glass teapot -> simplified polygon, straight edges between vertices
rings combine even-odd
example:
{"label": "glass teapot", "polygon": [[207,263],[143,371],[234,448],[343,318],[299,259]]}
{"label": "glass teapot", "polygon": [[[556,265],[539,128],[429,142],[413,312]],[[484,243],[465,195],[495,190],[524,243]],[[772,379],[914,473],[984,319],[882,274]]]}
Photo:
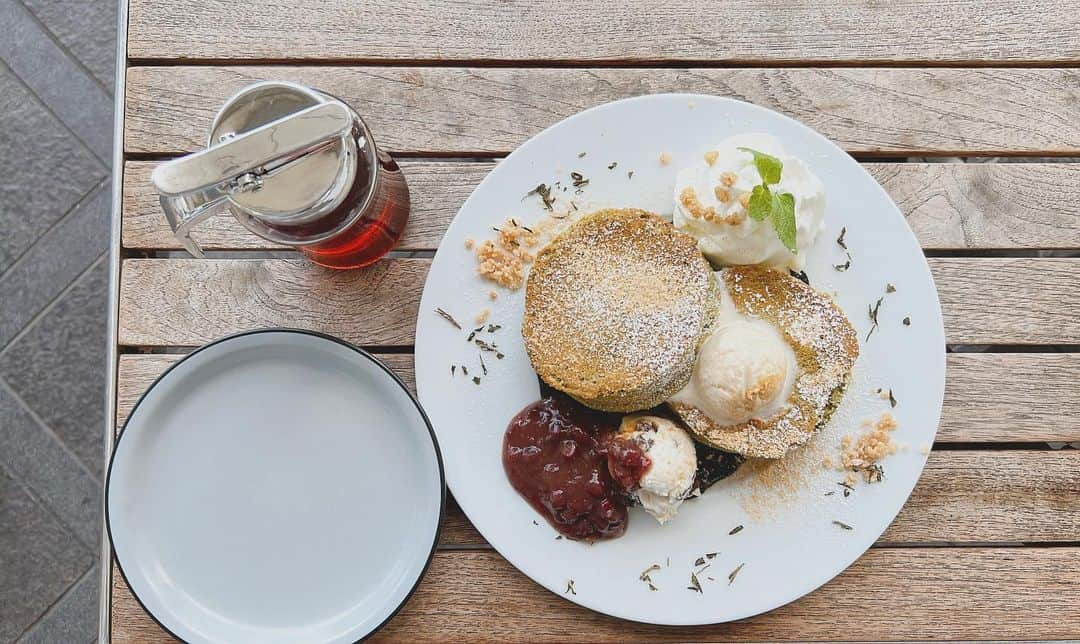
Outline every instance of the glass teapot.
{"label": "glass teapot", "polygon": [[177,238],[193,256],[204,257],[201,248],[191,236],[192,230],[211,216],[228,212],[250,231],[275,243],[296,247],[316,263],[331,268],[353,268],[369,265],[390,251],[403,233],[409,215],[409,195],[405,178],[392,158],[378,150],[369,130],[357,113],[342,101],[324,93],[292,83],[275,81],[252,84],[231,97],[217,114],[210,129],[208,149],[157,165],[151,178],[160,195],[160,203]]}

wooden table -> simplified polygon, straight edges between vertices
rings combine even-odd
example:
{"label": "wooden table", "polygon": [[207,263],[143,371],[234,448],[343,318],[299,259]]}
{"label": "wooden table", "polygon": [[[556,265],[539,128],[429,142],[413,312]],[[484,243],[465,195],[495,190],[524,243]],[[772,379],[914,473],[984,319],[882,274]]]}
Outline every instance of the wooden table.
{"label": "wooden table", "polygon": [[[411,383],[414,324],[429,259],[457,208],[499,158],[545,127],[588,106],[645,92],[690,91],[737,97],[795,116],[845,147],[887,188],[926,250],[945,314],[949,379],[939,437],[916,492],[876,546],[836,579],[794,604],[743,622],[699,628],[663,628],[611,619],[572,604],[534,584],[498,556],[451,501],[440,549],[422,587],[379,637],[410,640],[823,639],[1060,639],[1080,636],[1080,450],[1051,450],[1046,441],[1080,441],[1080,165],[1073,159],[1028,161],[1019,157],[1080,157],[1080,6],[1061,0],[943,2],[939,0],[736,1],[544,2],[292,0],[280,4],[257,0],[128,0],[121,32],[111,310],[110,414],[118,427],[151,380],[191,348],[233,331],[269,326],[316,328],[373,349]],[[147,178],[155,162],[202,146],[211,118],[228,94],[262,78],[294,80],[341,96],[366,118],[381,145],[403,161],[415,209],[399,254],[365,271],[327,272],[244,231],[231,218],[218,218],[200,235],[209,257],[197,261],[178,250]],[[140,642],[170,639],[142,610],[117,572],[106,544],[102,641]],[[962,162],[953,157],[999,157],[999,163]]]}

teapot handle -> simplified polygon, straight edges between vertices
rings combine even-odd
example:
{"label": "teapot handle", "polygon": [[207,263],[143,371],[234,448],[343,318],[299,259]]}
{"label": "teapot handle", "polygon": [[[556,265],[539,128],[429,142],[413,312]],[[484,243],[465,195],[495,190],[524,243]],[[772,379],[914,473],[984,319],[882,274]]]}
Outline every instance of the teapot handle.
{"label": "teapot handle", "polygon": [[160,195],[160,203],[177,238],[188,252],[199,259],[205,256],[191,235],[191,230],[211,216],[227,211],[231,195],[260,188],[262,176],[350,133],[354,125],[350,109],[339,101],[329,101],[300,111],[228,139],[201,151],[160,164],[153,171],[151,178]]}

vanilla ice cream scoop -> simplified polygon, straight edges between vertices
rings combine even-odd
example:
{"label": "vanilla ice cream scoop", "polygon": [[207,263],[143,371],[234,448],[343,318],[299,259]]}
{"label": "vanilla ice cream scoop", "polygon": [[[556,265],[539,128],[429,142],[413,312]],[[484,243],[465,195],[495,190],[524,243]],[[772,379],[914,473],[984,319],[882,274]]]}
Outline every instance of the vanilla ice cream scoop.
{"label": "vanilla ice cream scoop", "polygon": [[721,306],[717,322],[701,348],[690,381],[670,400],[698,408],[717,424],[724,426],[740,425],[754,418],[767,419],[783,409],[794,385],[797,367],[794,351],[775,326],[763,320],[738,313],[730,302],[730,296],[720,288]]}
{"label": "vanilla ice cream scoop", "polygon": [[[764,264],[779,268],[801,270],[805,264],[805,252],[824,228],[825,202],[824,184],[799,159],[788,154],[774,137],[766,134],[744,134],[727,138],[703,156],[702,160],[680,171],[675,180],[673,222],[676,227],[695,237],[702,253],[716,265]],[[763,183],[752,154],[738,148],[749,148],[778,158],[783,164],[780,181],[768,187],[775,193],[791,193],[794,198],[797,253],[792,253],[779,238],[770,219],[758,221],[749,216],[747,206],[753,187]]]}
{"label": "vanilla ice cream scoop", "polygon": [[630,491],[649,514],[662,524],[673,518],[682,502],[690,495],[697,471],[697,456],[693,440],[688,433],[673,421],[662,417],[636,415],[624,417],[617,437],[632,442],[641,449],[651,462],[639,480],[639,487]]}

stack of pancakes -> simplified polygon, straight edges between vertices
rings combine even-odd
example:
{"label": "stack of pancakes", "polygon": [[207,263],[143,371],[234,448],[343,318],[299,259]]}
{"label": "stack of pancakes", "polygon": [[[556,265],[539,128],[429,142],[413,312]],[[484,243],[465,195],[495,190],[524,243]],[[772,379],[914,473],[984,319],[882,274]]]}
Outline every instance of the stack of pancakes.
{"label": "stack of pancakes", "polygon": [[[698,250],[696,240],[656,215],[637,209],[608,209],[589,214],[554,239],[537,256],[527,281],[523,335],[531,363],[542,380],[590,407],[611,412],[638,412],[667,402],[697,440],[721,450],[754,457],[779,458],[791,448],[804,444],[827,420],[843,395],[859,347],[852,325],[830,299],[786,273],[759,266],[726,267],[717,274]],[[732,314],[772,325],[794,353],[794,371],[784,399],[771,406],[767,415],[736,423],[720,423],[699,406],[669,400],[694,379],[700,349],[715,327],[723,304]]]}

